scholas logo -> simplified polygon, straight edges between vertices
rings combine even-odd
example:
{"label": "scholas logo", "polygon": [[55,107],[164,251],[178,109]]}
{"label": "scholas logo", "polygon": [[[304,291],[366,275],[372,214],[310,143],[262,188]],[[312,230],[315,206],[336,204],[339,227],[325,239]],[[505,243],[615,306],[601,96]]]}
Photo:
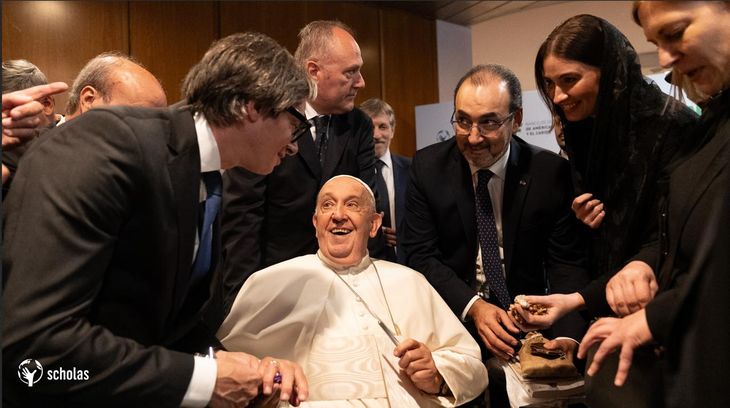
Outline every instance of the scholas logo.
{"label": "scholas logo", "polygon": [[30,387],[31,387],[41,379],[43,375],[43,368],[41,364],[37,360],[31,359],[26,359],[19,364],[18,369],[18,376],[23,383]]}
{"label": "scholas logo", "polygon": [[[43,377],[43,367],[37,360],[31,359],[26,359],[18,366],[18,376],[21,381],[29,387],[33,387],[33,385],[39,382]],[[45,378],[49,381],[84,381],[89,379],[89,370],[81,370],[74,367],[67,369],[60,367],[56,369],[47,370]]]}

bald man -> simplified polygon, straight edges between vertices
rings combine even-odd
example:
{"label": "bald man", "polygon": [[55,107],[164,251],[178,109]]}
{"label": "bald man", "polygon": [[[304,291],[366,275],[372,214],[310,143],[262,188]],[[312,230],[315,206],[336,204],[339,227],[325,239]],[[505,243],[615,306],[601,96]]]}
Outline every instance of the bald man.
{"label": "bald man", "polygon": [[70,120],[84,113],[93,108],[112,105],[123,105],[143,107],[167,107],[167,100],[164,90],[156,77],[128,56],[112,52],[101,54],[89,61],[80,71],[71,88],[66,109],[66,120]]}

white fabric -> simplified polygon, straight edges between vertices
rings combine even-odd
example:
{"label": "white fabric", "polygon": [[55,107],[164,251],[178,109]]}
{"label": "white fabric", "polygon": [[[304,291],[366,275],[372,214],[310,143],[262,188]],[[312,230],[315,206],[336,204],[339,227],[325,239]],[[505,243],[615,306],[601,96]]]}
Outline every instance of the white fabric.
{"label": "white fabric", "polygon": [[181,407],[192,408],[201,408],[207,406],[210,401],[216,380],[217,368],[217,364],[215,359],[196,356],[194,358],[194,368],[190,383],[181,403]]}
{"label": "white fabric", "polygon": [[[490,167],[486,168],[494,174],[490,179],[487,186],[489,192],[493,210],[497,232],[499,256],[502,262],[502,270],[505,274],[504,265],[504,253],[502,221],[502,209],[504,185],[507,167],[510,151],[510,145],[508,144],[505,153],[494,163]],[[486,277],[482,269],[481,248],[477,244],[477,256],[475,260],[476,268],[476,281],[478,285],[486,281]],[[479,296],[474,296],[467,304],[460,317],[462,321],[466,321],[468,312],[474,302],[479,299]],[[483,169],[469,165],[472,176],[473,187],[475,191],[478,180],[477,172]]]}
{"label": "white fabric", "polygon": [[[423,343],[431,350],[435,364],[453,393],[453,397],[436,397],[418,391],[407,376],[400,376],[393,344],[364,306],[330,268],[315,255],[307,255],[283,262],[255,273],[246,281],[237,296],[230,313],[219,330],[218,337],[228,350],[247,352],[260,358],[269,355],[295,361],[301,365],[309,379],[315,378],[323,372],[312,372],[312,367],[321,366],[325,357],[317,358],[316,350],[323,350],[319,341],[334,342],[350,338],[362,345],[363,340],[375,348],[380,356],[352,363],[358,367],[369,364],[363,377],[373,378],[372,373],[380,371],[387,398],[377,397],[377,387],[369,387],[367,391],[352,391],[363,398],[351,399],[310,401],[301,406],[335,406],[400,407],[455,406],[476,398],[487,386],[487,371],[482,363],[479,347],[448,307],[422,275],[406,267],[385,261],[374,260],[393,316],[391,321],[375,270],[367,257],[358,266],[338,272],[392,331],[396,332],[393,322],[400,330],[400,339],[413,338]],[[355,370],[351,370],[352,382],[361,382]]]}

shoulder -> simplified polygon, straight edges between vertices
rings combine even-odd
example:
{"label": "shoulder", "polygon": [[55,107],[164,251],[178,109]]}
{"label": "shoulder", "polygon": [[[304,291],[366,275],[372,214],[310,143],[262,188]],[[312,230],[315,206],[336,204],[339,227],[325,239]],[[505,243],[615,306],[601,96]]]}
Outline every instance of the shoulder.
{"label": "shoulder", "polygon": [[414,286],[417,288],[425,289],[431,287],[424,275],[415,270],[400,264],[384,260],[380,260],[372,259],[383,281],[387,281],[392,285],[397,285],[397,287],[404,288],[410,286]]}
{"label": "shoulder", "polygon": [[459,153],[456,144],[455,138],[452,138],[445,141],[436,143],[425,147],[417,151],[411,163],[413,166],[423,163],[427,164],[436,161],[445,161],[453,158],[455,153]]}
{"label": "shoulder", "polygon": [[565,169],[569,169],[569,162],[554,152],[545,149],[529,143],[517,136],[513,136],[513,142],[511,146],[511,159],[514,159],[529,166],[537,166],[543,168]]}

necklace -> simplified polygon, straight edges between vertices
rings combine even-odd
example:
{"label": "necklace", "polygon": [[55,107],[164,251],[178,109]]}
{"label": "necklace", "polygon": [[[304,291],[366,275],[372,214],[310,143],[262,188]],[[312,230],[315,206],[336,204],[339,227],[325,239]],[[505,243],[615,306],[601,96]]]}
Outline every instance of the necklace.
{"label": "necklace", "polygon": [[391,322],[395,330],[395,333],[389,328],[385,324],[382,319],[377,316],[370,308],[368,304],[351,285],[346,282],[342,276],[325,262],[317,253],[316,255],[321,262],[337,276],[354,295],[357,301],[361,303],[372,317],[376,320],[378,324],[396,346],[401,342],[394,335],[401,335],[400,329],[394,321],[392,314],[377,267],[370,257],[368,259],[375,272]]}

